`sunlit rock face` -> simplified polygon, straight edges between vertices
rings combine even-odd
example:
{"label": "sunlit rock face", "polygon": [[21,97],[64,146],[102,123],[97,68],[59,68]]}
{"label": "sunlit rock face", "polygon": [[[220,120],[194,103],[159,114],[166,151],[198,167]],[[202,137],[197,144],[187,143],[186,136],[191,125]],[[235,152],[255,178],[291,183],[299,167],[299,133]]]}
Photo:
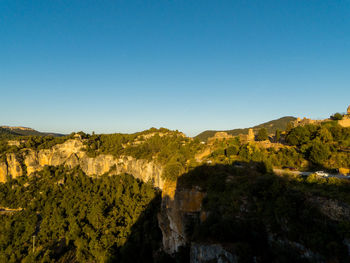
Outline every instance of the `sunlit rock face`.
{"label": "sunlit rock face", "polygon": [[163,182],[161,178],[162,171],[162,167],[154,162],[135,158],[128,156],[117,158],[111,155],[100,155],[96,157],[88,157],[83,148],[84,146],[81,140],[77,139],[73,139],[65,142],[65,143],[56,145],[49,149],[45,149],[37,151],[30,149],[24,149],[16,154],[13,153],[7,154],[5,160],[0,162],[0,182],[5,182],[7,178],[15,178],[24,174],[30,175],[37,171],[40,171],[45,165],[52,166],[64,165],[70,168],[80,166],[85,173],[90,176],[96,175],[97,176],[110,172],[117,173],[126,173],[131,174],[135,177],[145,182],[151,181],[155,187],[162,188],[163,186]]}
{"label": "sunlit rock face", "polygon": [[0,175],[0,177],[5,177],[5,178],[9,175],[11,175],[12,178],[15,178],[23,175],[23,169],[20,162],[20,158],[13,153],[11,153],[6,155],[6,160],[5,164],[7,165],[7,173],[3,175]]}
{"label": "sunlit rock face", "polygon": [[179,247],[188,245],[187,229],[192,225],[192,223],[202,218],[201,213],[201,209],[202,201],[206,194],[196,189],[182,189],[176,186],[175,182],[167,183],[163,187],[161,212],[158,215],[158,220],[163,236],[163,248],[165,252],[171,254],[178,251]]}
{"label": "sunlit rock face", "polygon": [[6,181],[6,177],[8,173],[7,168],[7,166],[5,162],[1,162],[0,165],[0,182],[4,182]]}

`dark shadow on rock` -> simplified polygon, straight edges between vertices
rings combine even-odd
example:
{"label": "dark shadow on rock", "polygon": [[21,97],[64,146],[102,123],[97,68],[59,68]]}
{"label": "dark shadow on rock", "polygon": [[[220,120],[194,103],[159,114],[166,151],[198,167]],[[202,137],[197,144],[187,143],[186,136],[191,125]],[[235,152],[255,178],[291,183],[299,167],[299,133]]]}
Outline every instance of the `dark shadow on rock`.
{"label": "dark shadow on rock", "polygon": [[[163,194],[162,200],[160,191],[149,204],[132,227],[131,233],[123,247],[114,247],[108,262],[151,262],[164,263],[191,262],[195,263],[206,262],[349,262],[350,234],[350,206],[339,207],[338,201],[350,202],[350,197],[346,200],[341,200],[350,190],[349,182],[339,185],[324,185],[302,179],[298,179],[275,175],[261,162],[235,162],[229,165],[202,165],[191,170],[178,178],[173,194],[167,189]],[[161,242],[165,237],[165,248]],[[332,203],[327,200],[337,200]]]}
{"label": "dark shadow on rock", "polygon": [[[315,182],[309,182],[302,178],[297,179],[275,175],[261,162],[237,162],[230,165],[205,165],[197,167],[178,178],[174,196],[163,199],[162,213],[167,213],[167,220],[171,221],[167,233],[172,235],[171,238],[182,237],[176,245],[187,248],[187,258],[191,257],[191,262],[217,262],[226,258],[232,258],[225,262],[349,262],[350,217],[345,213],[338,217],[326,213],[332,213],[345,208],[332,203],[335,207],[326,210],[330,203],[312,202],[313,197],[321,197],[325,200],[341,199],[350,189],[349,184],[345,182],[340,185],[319,184]],[[196,192],[202,193],[204,197],[200,205],[195,199],[199,196]],[[167,248],[172,252],[171,247],[173,243]],[[171,230],[170,225],[177,227]],[[181,233],[170,234],[177,231]],[[350,209],[348,204],[345,209]],[[203,255],[207,256],[205,261]]]}

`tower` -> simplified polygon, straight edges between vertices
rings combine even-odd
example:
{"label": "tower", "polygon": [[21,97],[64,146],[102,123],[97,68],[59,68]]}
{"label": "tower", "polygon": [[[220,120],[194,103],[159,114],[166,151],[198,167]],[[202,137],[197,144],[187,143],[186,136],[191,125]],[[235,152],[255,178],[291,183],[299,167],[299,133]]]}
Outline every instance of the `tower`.
{"label": "tower", "polygon": [[250,128],[248,131],[248,133],[247,140],[250,141],[254,141],[255,140],[255,136],[253,131],[254,130]]}

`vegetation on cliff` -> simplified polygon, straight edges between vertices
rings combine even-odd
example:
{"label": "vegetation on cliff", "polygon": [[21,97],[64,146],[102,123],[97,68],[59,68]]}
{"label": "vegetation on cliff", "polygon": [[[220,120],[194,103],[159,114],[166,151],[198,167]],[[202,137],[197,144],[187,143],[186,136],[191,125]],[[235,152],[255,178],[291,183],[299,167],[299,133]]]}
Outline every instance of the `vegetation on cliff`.
{"label": "vegetation on cliff", "polygon": [[153,128],[143,132],[132,134],[112,134],[92,135],[88,137],[85,143],[87,153],[93,157],[102,154],[110,154],[116,157],[124,156],[131,156],[137,159],[154,160],[164,166],[163,179],[175,180],[180,173],[186,170],[188,166],[193,160],[196,154],[203,146],[196,140],[186,137],[181,133],[176,131],[172,131],[162,128],[157,130]]}
{"label": "vegetation on cliff", "polygon": [[165,167],[164,168],[163,179],[175,180],[180,173],[186,171],[188,167],[194,160],[195,154],[204,146],[198,142],[200,141],[184,136],[181,132],[173,131],[163,128],[157,129],[153,128],[133,134],[123,134],[119,133],[111,134],[86,134],[82,132],[76,133],[60,137],[44,136],[21,136],[17,144],[9,144],[9,137],[0,141],[0,156],[5,160],[6,153],[15,153],[18,160],[24,159],[21,153],[25,153],[25,149],[30,149],[38,151],[44,149],[49,149],[56,145],[61,144],[70,139],[82,140],[85,146],[82,150],[86,152],[89,157],[96,157],[103,154],[107,155],[111,155],[117,158],[123,156],[130,156],[137,159],[152,160]]}
{"label": "vegetation on cliff", "polygon": [[[19,153],[23,149],[29,148],[35,150],[48,149],[58,144],[61,144],[70,139],[74,139],[75,133],[72,134],[64,136],[50,136],[52,135],[44,136],[16,136],[8,135],[0,136],[0,157],[8,153]],[[14,144],[8,143],[10,142],[14,142]],[[83,133],[77,133],[80,134],[85,134]]]}

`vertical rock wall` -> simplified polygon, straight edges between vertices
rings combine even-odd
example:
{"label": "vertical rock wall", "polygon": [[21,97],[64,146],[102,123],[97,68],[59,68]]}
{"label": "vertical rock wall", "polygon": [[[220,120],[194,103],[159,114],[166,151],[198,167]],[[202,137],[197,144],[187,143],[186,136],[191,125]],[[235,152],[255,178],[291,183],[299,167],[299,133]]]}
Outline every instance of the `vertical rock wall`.
{"label": "vertical rock wall", "polygon": [[181,189],[176,186],[176,182],[164,184],[162,196],[162,200],[161,211],[158,215],[158,220],[163,236],[163,247],[164,251],[170,254],[177,252],[179,247],[187,245],[188,241],[187,233],[193,222],[201,219],[201,209],[202,201],[206,194],[196,189]]}

